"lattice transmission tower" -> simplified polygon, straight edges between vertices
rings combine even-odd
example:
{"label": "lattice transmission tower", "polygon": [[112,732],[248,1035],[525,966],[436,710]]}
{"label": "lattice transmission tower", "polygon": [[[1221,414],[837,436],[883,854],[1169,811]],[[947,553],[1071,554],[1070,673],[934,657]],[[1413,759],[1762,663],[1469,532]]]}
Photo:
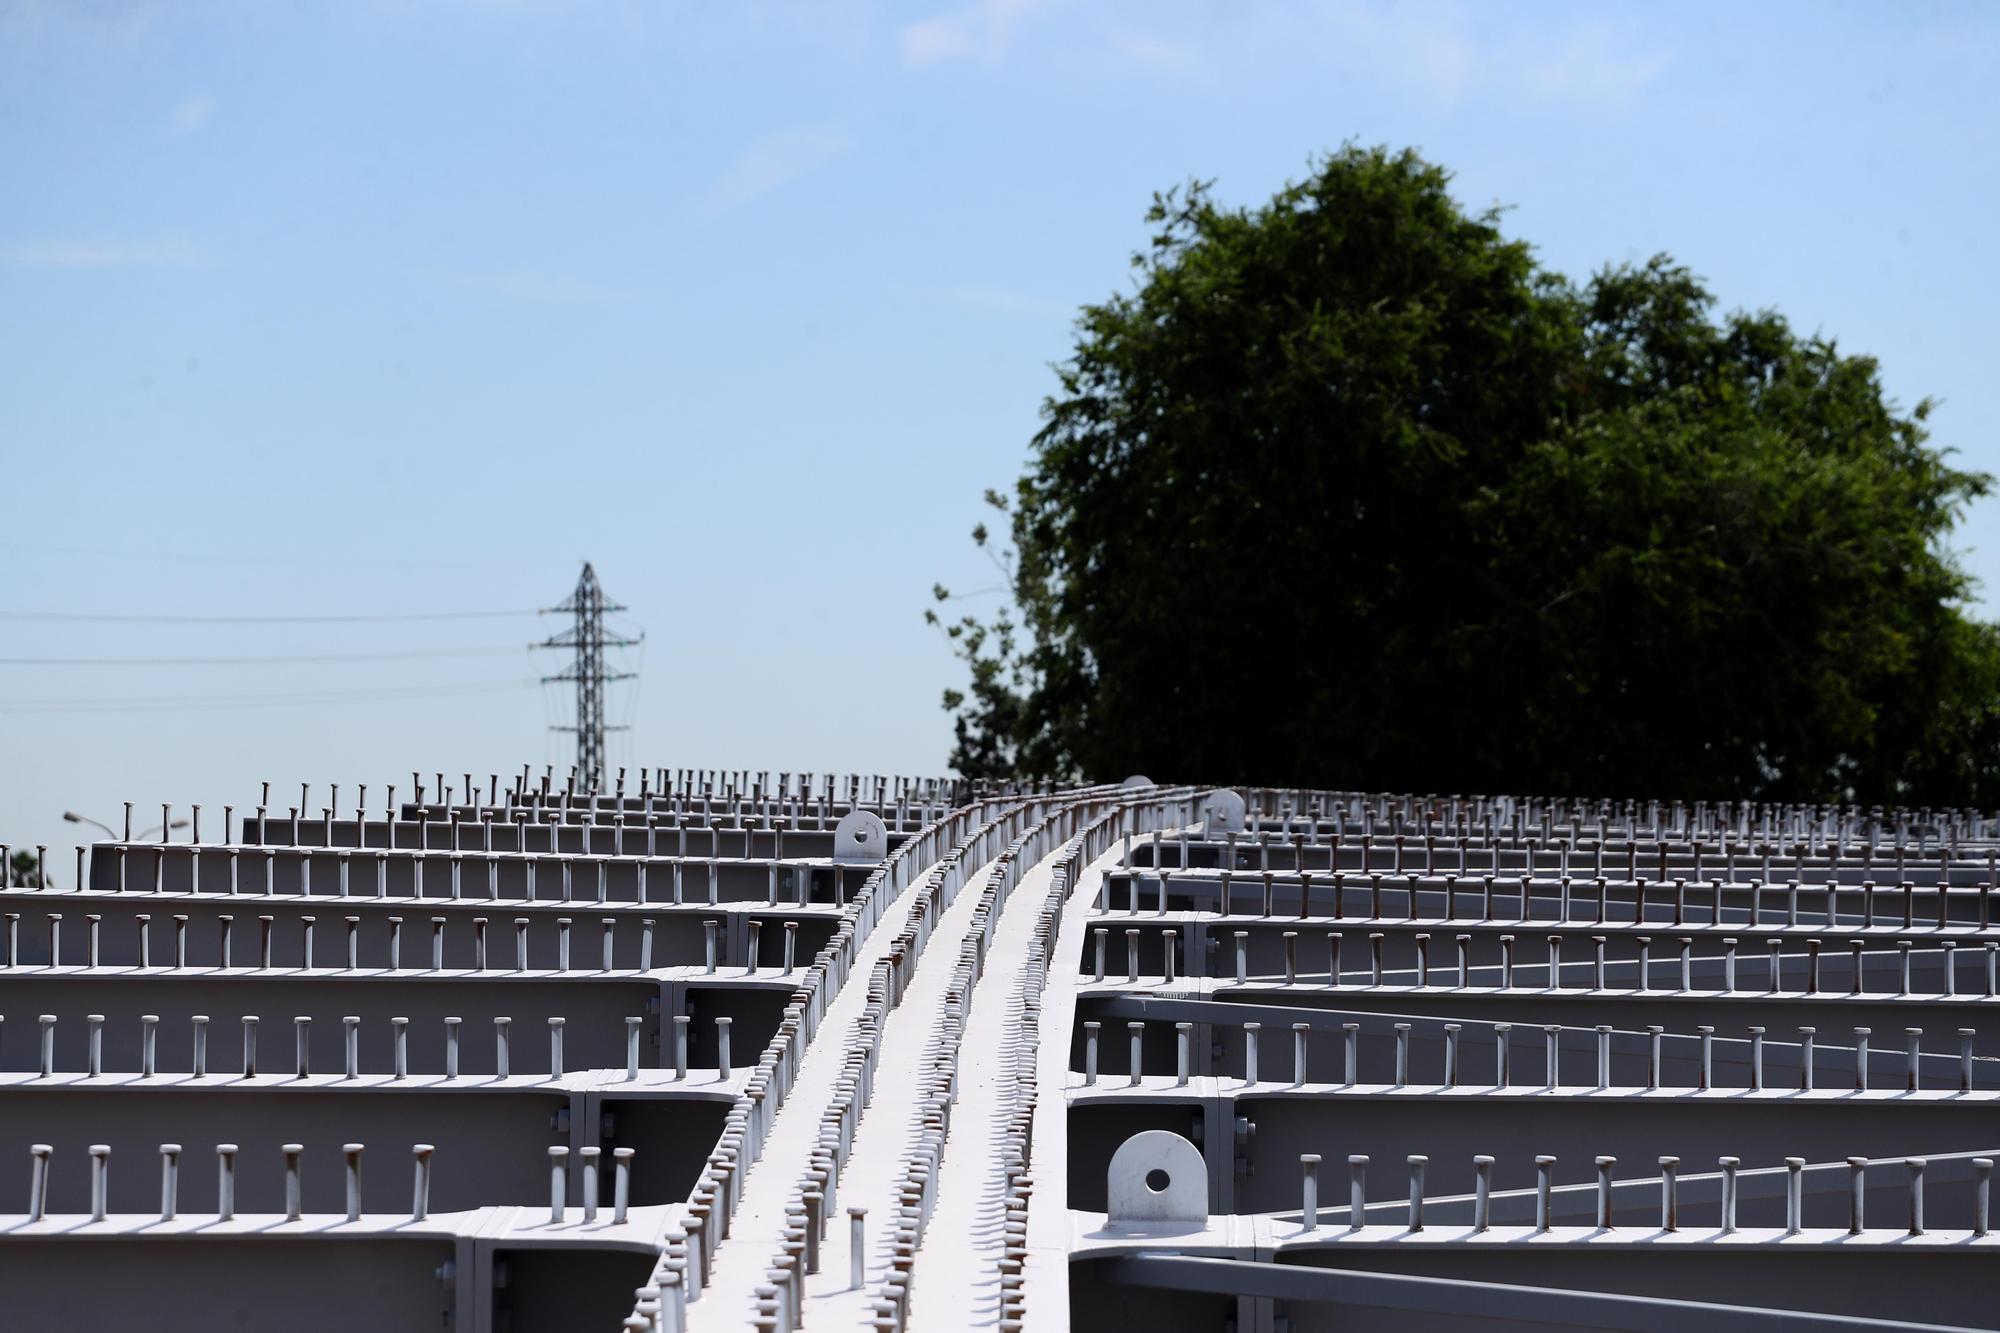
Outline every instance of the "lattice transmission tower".
{"label": "lattice transmission tower", "polygon": [[568,598],[557,606],[544,609],[542,614],[573,614],[574,626],[531,647],[539,649],[573,648],[574,663],[562,672],[541,678],[543,682],[575,682],[577,714],[575,726],[555,725],[551,730],[575,732],[577,739],[578,787],[589,792],[598,789],[605,771],[606,732],[627,728],[606,725],[604,711],[607,684],[633,678],[636,673],[607,671],[604,654],[605,648],[637,645],[644,637],[628,638],[606,633],[603,615],[628,609],[624,606],[607,600],[590,563],[585,561],[577,585]]}

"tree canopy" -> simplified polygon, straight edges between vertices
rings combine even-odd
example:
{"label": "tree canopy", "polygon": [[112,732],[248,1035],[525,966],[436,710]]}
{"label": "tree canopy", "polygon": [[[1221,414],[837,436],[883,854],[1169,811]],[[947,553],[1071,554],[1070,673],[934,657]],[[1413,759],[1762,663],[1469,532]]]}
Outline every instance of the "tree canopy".
{"label": "tree canopy", "polygon": [[1023,475],[1009,494],[988,492],[1008,536],[974,532],[1007,566],[1013,607],[990,618],[929,613],[970,668],[969,687],[945,693],[958,733],[951,762],[967,775],[1124,777],[1467,792],[1576,792],[1718,798],[1992,803],[2000,787],[2000,634],[1965,611],[1970,584],[1945,543],[1964,506],[1990,484],[1927,443],[1928,400],[1905,411],[1886,398],[1875,364],[1766,311],[1716,317],[1710,292],[1671,258],[1601,270],[1581,285],[1540,268],[1529,246],[1451,198],[1448,173],[1412,153],[1347,147],[1259,208],[1224,208],[1201,183],[1155,196],[1134,290],[1083,309]]}
{"label": "tree canopy", "polygon": [[54,876],[50,875],[48,883],[44,884],[39,859],[35,853],[26,849],[18,849],[13,851],[8,859],[8,878],[4,882],[17,886],[35,888],[54,888]]}

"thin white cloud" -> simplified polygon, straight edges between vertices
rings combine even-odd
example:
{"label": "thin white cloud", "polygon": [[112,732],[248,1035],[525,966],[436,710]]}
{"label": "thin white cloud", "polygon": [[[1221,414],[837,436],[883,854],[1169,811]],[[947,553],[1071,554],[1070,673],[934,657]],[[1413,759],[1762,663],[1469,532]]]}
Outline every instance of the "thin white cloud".
{"label": "thin white cloud", "polygon": [[[1291,0],[1235,5],[1193,28],[1185,20],[1186,11],[1161,8],[1135,28],[1070,33],[1064,49],[1100,39],[1122,67],[1172,76],[1241,83],[1300,62],[1332,73],[1355,88],[1379,88],[1415,97],[1427,110],[1450,114],[1475,101],[1530,107],[1549,104],[1617,110],[1654,82],[1671,62],[1671,54],[1648,39],[1640,20],[1549,23],[1507,8],[1448,0]],[[943,51],[954,41],[970,55],[981,51],[972,17],[984,10],[978,6],[946,16],[930,38]]]}
{"label": "thin white cloud", "polygon": [[1607,106],[1624,106],[1664,71],[1671,59],[1670,53],[1628,50],[1608,25],[1590,24],[1574,31],[1544,57],[1521,66],[1521,86],[1532,95],[1546,99]]}
{"label": "thin white cloud", "polygon": [[23,243],[0,246],[0,262],[12,267],[36,269],[188,268],[208,263],[207,256],[198,248],[185,241],[122,242],[70,240],[66,241]]}
{"label": "thin white cloud", "polygon": [[822,0],[738,0],[733,9],[758,38],[799,44],[846,59],[866,59],[879,49],[884,23],[884,0],[847,0],[835,5]]}
{"label": "thin white cloud", "polygon": [[622,294],[612,288],[572,275],[535,270],[520,271],[449,274],[448,281],[466,291],[510,301],[558,305],[604,305],[620,299]]}
{"label": "thin white cloud", "polygon": [[976,0],[972,4],[904,27],[897,38],[904,63],[920,67],[957,59],[968,59],[987,64],[997,63],[1011,47],[1017,25],[1034,10],[1043,7],[1047,0]]}
{"label": "thin white cloud", "polygon": [[1414,86],[1446,106],[1455,104],[1465,92],[1479,65],[1477,46],[1466,11],[1456,5],[1441,3],[1380,4],[1356,0],[1346,0],[1325,7],[1326,22],[1348,63]]}
{"label": "thin white cloud", "polygon": [[207,124],[215,111],[215,103],[212,97],[205,95],[196,95],[183,100],[173,111],[170,118],[170,127],[174,133],[183,135],[194,133]]}
{"label": "thin white cloud", "polygon": [[858,145],[850,135],[836,128],[824,126],[767,134],[752,141],[709,189],[704,200],[711,211],[723,211],[756,200],[852,151]]}
{"label": "thin white cloud", "polygon": [[157,0],[104,0],[94,3],[75,3],[64,0],[6,0],[0,3],[0,34],[16,35],[33,33],[60,26],[89,31],[121,41],[136,41],[148,35],[166,7]]}
{"label": "thin white cloud", "polygon": [[476,11],[562,13],[582,8],[582,0],[452,0],[457,8]]}
{"label": "thin white cloud", "polygon": [[1119,30],[1111,33],[1111,42],[1118,55],[1125,63],[1160,75],[1208,80],[1214,72],[1208,60],[1198,48],[1189,44],[1165,39],[1150,33]]}
{"label": "thin white cloud", "polygon": [[1062,302],[1036,297],[1008,289],[973,286],[949,288],[944,294],[955,303],[975,309],[1000,313],[1045,315],[1063,312],[1069,308]]}

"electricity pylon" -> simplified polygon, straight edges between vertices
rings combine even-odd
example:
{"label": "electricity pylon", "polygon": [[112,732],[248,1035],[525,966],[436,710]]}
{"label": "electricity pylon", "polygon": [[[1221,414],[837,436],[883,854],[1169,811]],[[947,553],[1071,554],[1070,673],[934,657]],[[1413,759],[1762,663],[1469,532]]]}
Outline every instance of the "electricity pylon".
{"label": "electricity pylon", "polygon": [[572,648],[575,654],[573,664],[563,672],[542,678],[542,682],[575,682],[577,698],[577,718],[575,726],[554,725],[551,730],[576,732],[578,781],[581,790],[597,791],[604,777],[606,732],[624,727],[607,727],[603,714],[607,684],[633,678],[636,673],[606,671],[604,648],[637,645],[644,638],[625,638],[605,633],[604,613],[624,611],[627,607],[607,601],[590,563],[586,561],[574,591],[562,604],[544,610],[542,614],[568,613],[574,616],[573,627],[530,647],[543,649]]}

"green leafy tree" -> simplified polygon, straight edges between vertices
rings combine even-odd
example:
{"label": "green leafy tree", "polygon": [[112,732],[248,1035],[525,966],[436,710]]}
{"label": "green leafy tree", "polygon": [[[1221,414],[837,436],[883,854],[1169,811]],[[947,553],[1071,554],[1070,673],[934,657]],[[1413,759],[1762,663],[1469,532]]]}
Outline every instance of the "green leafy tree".
{"label": "green leafy tree", "polygon": [[50,875],[46,886],[43,882],[36,855],[32,850],[17,850],[12,852],[8,859],[10,875],[8,882],[14,886],[35,888],[54,887],[54,876]]}
{"label": "green leafy tree", "polygon": [[1718,318],[1700,281],[1664,257],[1574,283],[1539,268],[1527,246],[1452,200],[1447,172],[1411,154],[1348,147],[1259,209],[1225,209],[1199,184],[1156,197],[1134,291],[1087,308],[1012,497],[988,493],[1012,539],[1001,560],[1014,608],[996,618],[939,618],[972,681],[944,699],[957,721],[953,763],[967,775],[1124,776],[1441,790],[1655,793],[1702,797],[1992,802],[2000,791],[2000,635],[1964,612],[1969,583],[1944,544],[1963,507],[1989,485],[1927,444],[1927,401],[1904,413],[1886,399],[1875,366],[1766,312]]}

